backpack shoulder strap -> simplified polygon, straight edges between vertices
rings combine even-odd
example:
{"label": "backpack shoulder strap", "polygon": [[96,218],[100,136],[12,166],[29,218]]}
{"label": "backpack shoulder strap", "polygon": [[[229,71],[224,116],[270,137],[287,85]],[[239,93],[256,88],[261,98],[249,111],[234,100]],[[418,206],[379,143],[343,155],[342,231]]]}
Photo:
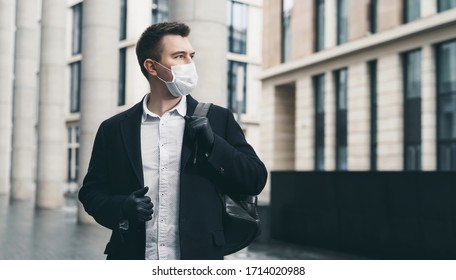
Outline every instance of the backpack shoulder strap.
{"label": "backpack shoulder strap", "polygon": [[193,114],[193,116],[206,117],[207,117],[209,111],[212,105],[212,103],[198,103]]}

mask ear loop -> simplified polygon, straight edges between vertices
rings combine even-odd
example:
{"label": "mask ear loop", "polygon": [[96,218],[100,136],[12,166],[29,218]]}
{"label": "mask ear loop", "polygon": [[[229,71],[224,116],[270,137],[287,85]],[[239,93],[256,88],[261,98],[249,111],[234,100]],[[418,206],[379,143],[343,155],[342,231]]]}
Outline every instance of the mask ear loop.
{"label": "mask ear loop", "polygon": [[156,60],[152,60],[156,63],[167,70],[171,72],[172,76],[173,77],[171,81],[166,81],[161,78],[158,75],[158,71],[157,74],[157,78],[163,82],[166,83],[171,83],[175,81],[175,75],[173,71],[169,68],[163,65],[157,61]]}

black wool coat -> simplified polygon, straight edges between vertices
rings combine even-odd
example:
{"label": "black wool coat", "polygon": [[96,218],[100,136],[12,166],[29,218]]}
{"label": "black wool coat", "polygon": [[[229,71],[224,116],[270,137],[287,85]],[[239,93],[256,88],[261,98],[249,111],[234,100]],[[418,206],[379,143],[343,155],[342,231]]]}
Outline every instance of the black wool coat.
{"label": "black wool coat", "polygon": [[[214,104],[208,114],[209,122],[215,135],[213,150],[208,157],[197,155],[198,159],[194,165],[194,145],[189,139],[187,129],[185,129],[181,155],[179,228],[181,259],[223,259],[223,247],[225,243],[222,220],[223,206],[217,191],[219,189],[226,193],[255,195],[260,193],[264,187],[267,177],[266,168],[253,149],[246,141],[244,134],[230,111]],[[100,125],[94,143],[89,167],[78,196],[85,209],[99,224],[112,230],[111,238],[105,249],[108,259],[145,259],[145,223],[130,222],[128,231],[120,231],[119,226],[122,205],[127,197],[134,191],[144,187],[140,137],[141,118],[143,110],[141,101],[128,110],[106,120]],[[192,115],[198,102],[190,96],[187,96],[187,115]]]}

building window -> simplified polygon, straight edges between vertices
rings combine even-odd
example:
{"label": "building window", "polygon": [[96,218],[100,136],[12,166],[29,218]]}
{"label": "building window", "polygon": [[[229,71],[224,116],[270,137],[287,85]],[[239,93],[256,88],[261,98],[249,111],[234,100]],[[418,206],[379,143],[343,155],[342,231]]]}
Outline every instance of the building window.
{"label": "building window", "polygon": [[403,8],[404,16],[404,23],[412,22],[413,21],[419,18],[420,18],[420,0],[404,0],[404,10]]}
{"label": "building window", "polygon": [[315,32],[316,36],[315,41],[315,49],[317,52],[323,49],[324,49],[324,34],[325,34],[324,30],[325,24],[324,25],[325,17],[324,19],[325,11],[325,1],[323,0],[315,0],[316,2],[316,25],[315,23],[316,28]]}
{"label": "building window", "polygon": [[67,174],[67,178],[68,182],[77,182],[79,173],[79,160],[78,162],[79,154],[79,127],[77,126],[69,126],[68,129],[68,157]]}
{"label": "building window", "polygon": [[313,86],[315,105],[314,103],[315,117],[315,160],[314,169],[320,171],[324,170],[324,156],[325,134],[325,111],[324,107],[325,82],[325,78],[323,74],[322,75],[314,76],[313,79]]}
{"label": "building window", "polygon": [[[242,114],[246,112],[246,92],[247,70],[247,64],[242,62],[232,61],[228,61],[228,78],[227,76],[228,84],[228,108],[234,112],[238,112],[238,100],[242,105],[241,110]],[[236,95],[241,89],[242,92],[241,96]],[[237,85],[241,82],[242,84]]]}
{"label": "building window", "polygon": [[415,50],[403,54],[404,95],[404,117],[403,121],[404,125],[404,170],[421,170],[421,50]]}
{"label": "building window", "polygon": [[281,58],[282,62],[285,62],[290,61],[291,57],[292,34],[291,29],[291,20],[292,10],[294,2],[294,0],[282,0],[282,23],[281,52]]}
{"label": "building window", "polygon": [[369,78],[370,98],[370,170],[374,171],[377,170],[377,59],[369,62],[368,63]]}
{"label": "building window", "polygon": [[125,88],[126,82],[126,48],[123,48],[119,50],[119,75],[118,96],[118,106],[120,106],[125,105],[126,87]]}
{"label": "building window", "polygon": [[120,15],[120,40],[125,40],[127,37],[127,0],[121,0]]}
{"label": "building window", "polygon": [[243,54],[247,54],[247,37],[248,15],[248,6],[245,4],[230,0],[227,3],[228,7],[227,8],[228,16],[227,14],[228,24],[228,51],[234,53]]}
{"label": "building window", "polygon": [[438,45],[436,55],[437,53],[437,152],[438,170],[456,170],[456,40]]}
{"label": "building window", "polygon": [[448,10],[454,8],[456,8],[456,0],[438,0],[438,11],[440,12]]}
{"label": "building window", "polygon": [[81,62],[79,61],[71,64],[70,65],[71,76],[70,85],[70,111],[71,113],[75,113],[80,111],[80,96],[81,74]]}
{"label": "building window", "polygon": [[346,67],[345,69],[341,69],[334,72],[335,87],[336,99],[336,170],[347,170],[347,71]]}
{"label": "building window", "polygon": [[348,40],[348,16],[347,9],[348,11],[347,2],[350,0],[338,0],[337,3],[337,44],[339,45],[347,42]]}
{"label": "building window", "polygon": [[169,19],[169,5],[168,0],[153,0],[152,3],[152,24],[160,22],[168,21]]}
{"label": "building window", "polygon": [[373,34],[377,33],[377,0],[372,0],[370,1],[369,12],[370,26],[370,30],[371,34]]}
{"label": "building window", "polygon": [[74,55],[76,54],[80,54],[82,50],[82,23],[83,7],[83,3],[80,3],[72,7],[73,13],[72,35],[72,54]]}

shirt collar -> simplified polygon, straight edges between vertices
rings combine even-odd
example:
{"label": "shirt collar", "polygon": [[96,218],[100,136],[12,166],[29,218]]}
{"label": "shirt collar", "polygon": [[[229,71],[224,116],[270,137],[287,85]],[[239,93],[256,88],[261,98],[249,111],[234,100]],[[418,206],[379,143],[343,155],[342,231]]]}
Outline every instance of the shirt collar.
{"label": "shirt collar", "polygon": [[[186,116],[187,108],[187,100],[186,96],[182,96],[182,97],[178,104],[170,110],[167,112],[171,113],[176,112],[182,117]],[[143,107],[142,122],[144,122],[147,120],[148,116],[155,118],[160,118],[158,115],[150,111],[147,106],[147,103],[149,99],[150,95],[146,93],[146,95],[143,99]]]}

